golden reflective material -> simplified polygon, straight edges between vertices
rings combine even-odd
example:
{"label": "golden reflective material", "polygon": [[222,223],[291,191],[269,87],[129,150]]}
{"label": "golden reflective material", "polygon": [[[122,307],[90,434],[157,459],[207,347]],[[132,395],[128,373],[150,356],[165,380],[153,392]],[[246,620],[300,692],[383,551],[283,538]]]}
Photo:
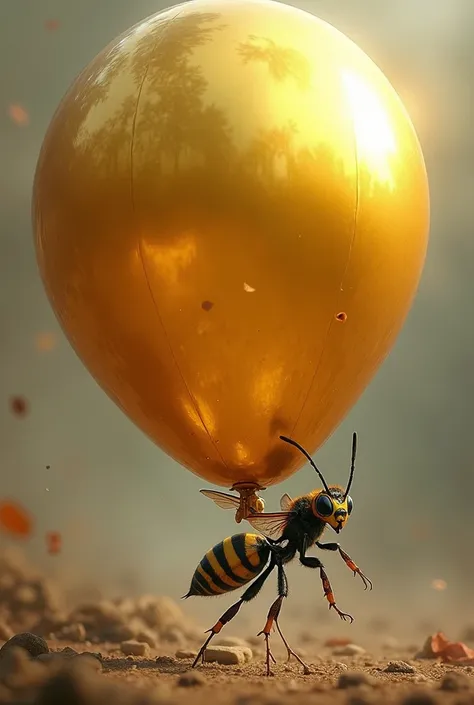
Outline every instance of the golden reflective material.
{"label": "golden reflective material", "polygon": [[395,341],[412,302],[424,262],[429,226],[429,197],[424,161],[415,132],[395,91],[372,61],[352,42],[328,24],[300,10],[271,1],[194,0],[148,18],[111,43],[77,78],[56,112],[44,142],[35,178],[33,213],[39,265],[50,301],[71,343],[95,379],[133,421],[167,453],[202,478],[226,488],[242,481],[261,488],[281,481],[301,467],[305,457],[279,439],[280,434],[293,437],[313,454],[333,431],[360,396]]}

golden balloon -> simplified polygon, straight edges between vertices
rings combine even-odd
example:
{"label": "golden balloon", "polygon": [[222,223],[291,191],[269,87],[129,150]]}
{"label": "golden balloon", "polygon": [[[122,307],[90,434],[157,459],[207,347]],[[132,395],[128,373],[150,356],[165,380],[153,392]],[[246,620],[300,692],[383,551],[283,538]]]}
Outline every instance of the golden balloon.
{"label": "golden balloon", "polygon": [[429,194],[422,153],[413,127],[397,94],[377,67],[354,43],[328,24],[301,10],[268,0],[192,0],[148,18],[111,43],[79,76],[56,111],[43,145],[35,178],[33,214],[39,265],[50,301],[71,343],[93,376],[129,417],[166,452],[200,477],[226,488],[242,481],[261,488],[279,482],[300,468],[305,458],[278,438],[282,434],[293,437],[312,453],[327,439],[359,397],[395,341],[411,305],[423,267],[429,228]]}

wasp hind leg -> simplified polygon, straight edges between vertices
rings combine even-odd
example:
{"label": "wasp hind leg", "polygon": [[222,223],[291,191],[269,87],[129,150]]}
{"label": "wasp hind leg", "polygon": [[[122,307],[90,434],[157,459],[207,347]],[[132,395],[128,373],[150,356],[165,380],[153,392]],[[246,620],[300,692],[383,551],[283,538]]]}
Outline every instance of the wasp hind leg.
{"label": "wasp hind leg", "polygon": [[199,651],[192,665],[192,669],[198,664],[200,660],[204,661],[205,652],[210,642],[215,635],[220,633],[223,627],[235,617],[244,603],[248,602],[257,596],[266,581],[274,569],[276,564],[274,558],[272,557],[269,565],[261,574],[245,591],[239,601],[235,603],[223,614],[212,628],[208,631],[209,635]]}
{"label": "wasp hind leg", "polygon": [[304,674],[308,676],[311,672],[309,667],[289,645],[283,634],[278,621],[284,599],[288,596],[288,582],[282,565],[278,562],[277,566],[278,570],[278,598],[274,601],[269,610],[266,623],[264,628],[259,634],[263,634],[265,638],[266,654],[266,676],[272,675],[270,662],[276,663],[275,659],[271,651],[269,641],[271,630],[274,623],[287,651],[289,661],[292,655],[303,667]]}

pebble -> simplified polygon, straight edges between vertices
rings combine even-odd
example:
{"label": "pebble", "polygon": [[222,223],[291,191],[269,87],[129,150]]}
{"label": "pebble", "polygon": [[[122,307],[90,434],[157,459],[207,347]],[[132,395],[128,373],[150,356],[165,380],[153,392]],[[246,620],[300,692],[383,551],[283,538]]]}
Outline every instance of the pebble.
{"label": "pebble", "polygon": [[175,655],[177,659],[195,659],[197,655],[197,651],[187,650],[178,650]]}
{"label": "pebble", "polygon": [[6,652],[13,647],[20,647],[29,653],[33,657],[39,656],[41,654],[49,653],[49,648],[46,641],[41,637],[31,633],[27,632],[17,634],[10,638],[0,649],[0,657],[1,659]]}
{"label": "pebble", "polygon": [[471,682],[469,678],[464,674],[451,671],[452,672],[447,672],[441,681],[440,686],[440,690],[454,692],[462,690],[466,690],[470,688]]}
{"label": "pebble", "polygon": [[240,665],[246,662],[248,659],[242,648],[221,646],[217,646],[213,647],[208,647],[204,654],[204,660],[207,662],[215,662],[224,665]]}
{"label": "pebble", "polygon": [[206,679],[201,673],[193,671],[189,671],[182,674],[179,678],[177,682],[178,687],[192,687],[201,686],[206,683]]}
{"label": "pebble", "polygon": [[367,685],[373,685],[373,680],[366,673],[359,671],[350,671],[340,675],[337,682],[337,688],[341,689],[345,689],[356,686]]}
{"label": "pebble", "polygon": [[122,642],[120,646],[121,650],[124,655],[139,656],[144,657],[149,655],[149,647],[146,643],[133,640],[128,640]]}
{"label": "pebble", "polygon": [[403,661],[390,661],[387,666],[384,670],[384,672],[395,673],[401,673],[412,674],[416,672],[416,669],[411,665]]}
{"label": "pebble", "polygon": [[69,625],[62,628],[59,635],[61,639],[62,638],[69,639],[74,642],[84,642],[86,639],[86,630],[84,625],[81,622]]}
{"label": "pebble", "polygon": [[352,656],[361,655],[365,653],[365,649],[362,647],[355,644],[347,644],[347,645],[333,650],[333,655],[344,656]]}

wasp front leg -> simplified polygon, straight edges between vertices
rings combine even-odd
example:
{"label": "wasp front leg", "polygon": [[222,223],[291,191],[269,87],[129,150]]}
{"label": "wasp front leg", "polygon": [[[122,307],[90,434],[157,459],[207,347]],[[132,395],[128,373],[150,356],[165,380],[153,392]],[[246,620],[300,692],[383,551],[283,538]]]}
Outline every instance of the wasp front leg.
{"label": "wasp front leg", "polygon": [[315,542],[319,549],[333,551],[339,551],[340,556],[351,571],[353,572],[354,576],[359,575],[359,576],[363,582],[365,590],[369,589],[372,590],[373,586],[372,581],[365,575],[364,575],[360,569],[345,551],[340,547],[339,543],[325,543]]}
{"label": "wasp front leg", "polygon": [[329,609],[333,608],[343,621],[350,621],[351,623],[355,620],[350,614],[342,612],[337,606],[332,588],[327,575],[321,562],[318,558],[305,556],[303,552],[300,555],[300,563],[306,567],[320,570],[320,575],[325,596],[329,604]]}

